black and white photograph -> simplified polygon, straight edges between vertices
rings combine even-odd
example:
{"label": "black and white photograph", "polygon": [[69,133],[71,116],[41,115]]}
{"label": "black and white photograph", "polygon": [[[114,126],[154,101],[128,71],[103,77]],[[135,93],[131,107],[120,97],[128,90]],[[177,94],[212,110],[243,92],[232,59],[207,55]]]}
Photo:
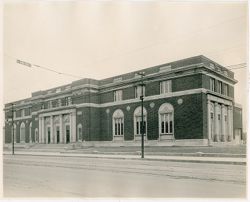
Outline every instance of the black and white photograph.
{"label": "black and white photograph", "polygon": [[249,85],[248,55],[249,27],[248,1],[238,0],[218,1],[140,0],[135,1],[123,0],[4,0],[2,4],[2,56],[3,62],[2,75],[2,116],[1,120],[2,162],[2,194],[4,199],[108,199],[112,200],[129,199],[212,199],[247,199],[248,84]]}

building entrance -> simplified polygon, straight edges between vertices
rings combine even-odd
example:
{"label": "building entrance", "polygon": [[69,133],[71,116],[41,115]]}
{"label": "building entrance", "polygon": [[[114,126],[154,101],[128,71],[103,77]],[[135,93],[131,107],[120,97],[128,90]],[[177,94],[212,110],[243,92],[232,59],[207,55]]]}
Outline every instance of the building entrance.
{"label": "building entrance", "polygon": [[66,126],[66,143],[70,143],[70,127],[68,126]]}
{"label": "building entrance", "polygon": [[57,134],[57,145],[60,141],[60,133],[58,129]]}
{"label": "building entrance", "polygon": [[50,128],[48,128],[48,144],[50,144]]}
{"label": "building entrance", "polygon": [[57,144],[60,143],[60,131],[58,125],[56,128],[56,142]]}

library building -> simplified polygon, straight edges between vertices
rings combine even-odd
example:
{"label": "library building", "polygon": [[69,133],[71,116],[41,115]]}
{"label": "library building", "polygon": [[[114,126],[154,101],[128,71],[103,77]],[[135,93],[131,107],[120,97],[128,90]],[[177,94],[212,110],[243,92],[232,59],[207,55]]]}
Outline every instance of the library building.
{"label": "library building", "polygon": [[[5,104],[4,141],[7,145],[13,141],[17,144],[59,144],[124,146],[129,145],[140,145],[143,132],[145,145],[178,146],[209,146],[221,144],[240,144],[242,140],[242,107],[234,101],[234,86],[237,82],[232,71],[203,56],[193,57],[151,67],[101,80],[89,79],[89,78],[77,80],[69,84],[46,90],[33,92],[29,98]],[[143,97],[143,109],[141,99]]]}

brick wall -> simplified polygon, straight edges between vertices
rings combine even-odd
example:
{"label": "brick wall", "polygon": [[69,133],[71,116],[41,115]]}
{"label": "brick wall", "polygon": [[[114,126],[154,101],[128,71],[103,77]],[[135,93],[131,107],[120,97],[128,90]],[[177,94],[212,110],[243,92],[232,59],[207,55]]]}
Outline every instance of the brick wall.
{"label": "brick wall", "polygon": [[145,88],[146,90],[145,94],[146,96],[159,95],[160,93],[160,82],[158,81],[153,81],[155,82],[151,82],[147,84],[146,84]]}
{"label": "brick wall", "polygon": [[135,87],[133,86],[125,88],[123,90],[123,100],[132,99],[135,97]]}
{"label": "brick wall", "polygon": [[199,73],[198,75],[187,76],[173,79],[172,82],[172,91],[174,92],[186,90],[198,88],[201,88],[202,86],[202,77]]}
{"label": "brick wall", "polygon": [[[172,104],[174,108],[174,131],[176,139],[199,139],[205,137],[204,132],[206,132],[206,128],[204,126],[203,119],[206,115],[203,110],[206,110],[204,102],[206,100],[206,96],[202,94],[196,94],[192,95],[188,95],[176,97],[155,100],[153,101],[147,101],[143,104],[147,111],[147,136],[149,140],[154,140],[158,139],[159,135],[158,116],[158,112],[160,105],[166,102]],[[112,140],[113,133],[112,132],[112,116],[115,110],[120,109],[124,112],[124,140],[134,140],[134,121],[133,119],[134,111],[137,107],[142,105],[138,99],[138,102],[129,104],[110,107],[101,109],[101,124],[102,140]],[[183,104],[178,104],[177,101],[179,99],[183,99]],[[150,103],[155,103],[153,108],[150,107]],[[107,114],[107,108],[110,111]],[[126,109],[129,105],[129,110]]]}

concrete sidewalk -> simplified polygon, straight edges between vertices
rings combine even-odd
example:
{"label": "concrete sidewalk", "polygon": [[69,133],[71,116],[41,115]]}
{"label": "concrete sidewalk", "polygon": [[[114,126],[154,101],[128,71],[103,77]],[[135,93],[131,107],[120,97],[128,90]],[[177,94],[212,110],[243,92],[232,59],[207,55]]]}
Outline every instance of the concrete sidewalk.
{"label": "concrete sidewalk", "polygon": [[[16,150],[15,155],[21,155],[42,156],[50,156],[69,157],[73,157],[94,158],[98,158],[115,159],[119,159],[138,160],[142,160],[163,161],[181,162],[202,163],[210,163],[227,164],[242,165],[246,165],[246,158],[242,158],[236,157],[238,158],[230,157],[211,157],[199,156],[201,157],[195,156],[173,156],[145,155],[145,159],[141,159],[141,155],[126,155],[118,154],[120,155],[110,154],[92,154],[76,153],[54,152],[35,152],[21,151],[17,151]],[[8,151],[4,151],[3,154],[6,155],[10,155],[13,153]]]}

